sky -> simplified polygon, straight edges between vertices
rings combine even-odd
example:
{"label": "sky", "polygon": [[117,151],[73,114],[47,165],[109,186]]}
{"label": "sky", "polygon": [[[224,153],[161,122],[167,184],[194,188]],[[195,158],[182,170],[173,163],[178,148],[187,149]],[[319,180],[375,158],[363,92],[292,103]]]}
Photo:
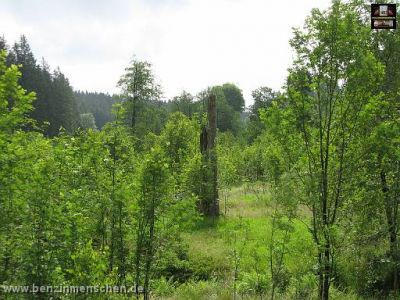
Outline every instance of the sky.
{"label": "sky", "polygon": [[26,36],[35,56],[39,61],[43,56],[53,70],[58,66],[69,79],[74,89],[101,92],[116,93],[120,91],[116,84],[133,57],[151,62],[156,79],[162,86],[165,99],[178,95],[184,90],[194,95],[209,86],[232,82],[242,89],[247,105],[252,104],[251,91],[262,86],[267,86],[275,90],[281,89],[285,82],[287,71],[293,59],[293,53],[289,46],[289,41],[292,36],[292,27],[301,27],[312,8],[327,9],[331,0],[298,0],[278,1],[256,0],[76,0],[0,0],[0,34],[11,44],[18,40],[21,34]]}

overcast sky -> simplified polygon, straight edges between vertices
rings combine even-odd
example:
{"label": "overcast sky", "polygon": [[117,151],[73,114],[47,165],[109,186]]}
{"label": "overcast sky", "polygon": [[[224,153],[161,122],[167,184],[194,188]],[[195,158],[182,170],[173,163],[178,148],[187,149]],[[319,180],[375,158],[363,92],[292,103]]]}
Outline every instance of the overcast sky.
{"label": "overcast sky", "polygon": [[134,54],[139,59],[146,60],[152,63],[154,72],[163,89],[166,98],[174,97],[184,90],[195,94],[208,86],[230,82],[237,84],[243,91],[247,105],[252,103],[251,91],[260,86],[268,86],[274,89],[280,89],[284,83],[288,68],[292,60],[292,54],[288,42],[292,35],[292,26],[302,26],[306,17],[314,7],[325,9],[329,6],[330,0],[294,0],[282,1],[248,0],[71,0],[0,0],[0,32],[11,45],[21,34],[25,34],[37,59],[44,57],[53,69],[59,66],[69,79],[71,84],[75,89],[113,93],[119,92],[116,83]]}

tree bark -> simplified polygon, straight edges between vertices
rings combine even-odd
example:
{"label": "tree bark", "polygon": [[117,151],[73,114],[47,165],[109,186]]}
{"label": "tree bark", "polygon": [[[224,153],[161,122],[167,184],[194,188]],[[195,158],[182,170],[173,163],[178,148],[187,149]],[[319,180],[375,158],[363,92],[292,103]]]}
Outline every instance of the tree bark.
{"label": "tree bark", "polygon": [[201,205],[201,209],[205,216],[219,217],[219,207],[217,179],[217,171],[218,173],[217,164],[216,141],[217,122],[216,107],[216,99],[215,95],[210,95],[208,102],[208,124],[202,128],[202,131],[200,135],[200,149],[202,154],[204,165],[208,166],[203,171],[203,188],[201,198],[202,203]]}

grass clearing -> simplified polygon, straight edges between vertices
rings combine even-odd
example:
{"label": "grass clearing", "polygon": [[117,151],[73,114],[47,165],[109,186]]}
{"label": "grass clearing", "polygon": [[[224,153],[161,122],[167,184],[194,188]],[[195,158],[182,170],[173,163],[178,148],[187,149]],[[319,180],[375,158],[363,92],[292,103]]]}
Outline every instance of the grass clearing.
{"label": "grass clearing", "polygon": [[[237,287],[238,299],[260,299],[255,293],[254,286],[260,283],[254,278],[262,275],[267,286],[263,296],[266,297],[271,279],[269,275],[269,258],[271,241],[273,204],[272,196],[265,185],[257,183],[253,185],[248,184],[240,187],[235,187],[220,197],[224,200],[226,195],[226,215],[222,215],[219,219],[204,219],[197,224],[194,230],[183,237],[189,246],[188,254],[189,260],[193,270],[197,270],[193,281],[176,287],[174,293],[168,299],[232,299],[234,278],[235,260],[235,252],[238,266]],[[310,234],[304,224],[307,220],[302,211],[302,221],[294,219],[291,223],[293,228],[288,241],[285,245],[284,265],[290,275],[290,284],[279,294],[277,298],[297,295],[299,299],[309,299],[301,296],[300,290],[303,290],[304,297],[308,297],[316,290],[316,276],[310,276],[313,267],[314,247]],[[283,236],[279,231],[275,230],[275,240],[279,241]],[[225,202],[221,201],[221,212],[225,211]],[[283,245],[275,245],[280,248]]]}

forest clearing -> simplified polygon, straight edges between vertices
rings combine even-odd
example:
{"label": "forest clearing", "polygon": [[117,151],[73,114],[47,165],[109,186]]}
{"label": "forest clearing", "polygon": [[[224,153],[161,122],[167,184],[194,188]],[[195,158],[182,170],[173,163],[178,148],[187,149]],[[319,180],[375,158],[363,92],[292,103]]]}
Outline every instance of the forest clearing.
{"label": "forest clearing", "polygon": [[[0,36],[0,299],[180,299],[184,300],[295,299],[400,299],[399,209],[400,205],[400,34],[396,27],[396,5],[333,0],[327,9],[312,9],[301,27],[295,27],[288,42],[293,57],[281,88],[275,90],[264,84],[251,90],[251,103],[245,101],[245,92],[234,81],[209,81],[196,93],[183,90],[167,98],[151,62],[134,55],[116,82],[118,93],[75,90],[59,66],[53,70],[45,59],[37,60],[25,34],[12,45]],[[146,1],[143,14],[156,17],[168,8],[178,12],[201,2],[175,3],[158,10]],[[70,70],[78,70],[85,65],[66,45],[63,55],[71,55]],[[91,73],[95,82],[103,69],[92,67]],[[187,21],[188,26],[193,26],[207,38],[210,33]],[[224,70],[211,65],[210,76]],[[146,35],[158,34],[158,30],[142,29]],[[249,42],[240,46],[257,53]],[[198,74],[182,72],[182,80]],[[237,10],[245,9],[244,2],[237,0]],[[243,72],[258,66],[250,64],[243,67]],[[120,47],[113,44],[112,52],[119,53]],[[232,33],[221,21],[222,31]],[[373,29],[373,26],[390,26],[385,29]],[[224,52],[236,51],[236,44]],[[88,58],[88,66],[98,59]],[[197,63],[203,56],[190,58]],[[94,20],[96,32],[101,23]],[[266,69],[265,74],[275,74],[273,70]],[[109,62],[109,66],[117,64],[117,59]],[[236,62],[228,61],[237,70]],[[106,38],[100,42],[109,46]]]}

